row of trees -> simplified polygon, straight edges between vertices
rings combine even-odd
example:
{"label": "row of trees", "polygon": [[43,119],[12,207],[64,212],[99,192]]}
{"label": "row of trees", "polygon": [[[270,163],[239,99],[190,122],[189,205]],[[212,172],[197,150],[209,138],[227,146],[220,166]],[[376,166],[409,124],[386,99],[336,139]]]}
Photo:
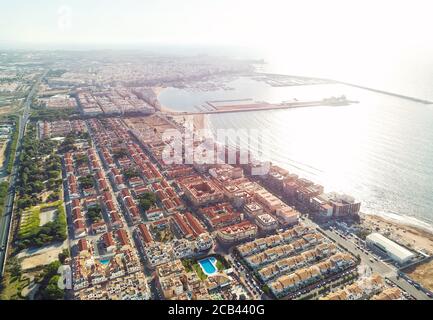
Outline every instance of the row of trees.
{"label": "row of trees", "polygon": [[30,232],[22,235],[18,235],[17,243],[17,247],[19,250],[30,247],[38,247],[54,242],[63,242],[67,237],[67,230],[66,213],[63,204],[60,200],[57,209],[57,215],[55,219],[43,225],[35,228]]}
{"label": "row of trees", "polygon": [[40,285],[38,293],[38,298],[44,300],[56,300],[63,299],[65,294],[64,289],[61,289],[58,284],[59,282],[60,276],[58,273],[59,268],[61,265],[60,261],[57,260],[44,267],[43,271],[39,278],[39,285]]}
{"label": "row of trees", "polygon": [[95,223],[100,221],[103,219],[102,216],[101,209],[99,205],[96,205],[96,206],[89,208],[87,212],[87,216],[91,223]]}
{"label": "row of trees", "polygon": [[92,175],[86,175],[88,176],[83,176],[78,179],[78,183],[79,182],[81,187],[85,189],[94,187],[94,180]]}
{"label": "row of trees", "polygon": [[142,209],[145,212],[155,204],[156,200],[155,194],[148,192],[146,192],[141,195],[138,196],[139,205]]}
{"label": "row of trees", "polygon": [[4,181],[0,183],[0,216],[2,216],[3,215],[5,203],[8,192],[9,183],[6,181]]}
{"label": "row of trees", "polygon": [[32,121],[54,121],[62,119],[69,119],[78,118],[79,116],[78,112],[76,110],[72,109],[51,109],[44,108],[36,110],[31,114],[30,119]]}
{"label": "row of trees", "polygon": [[63,204],[60,198],[62,182],[61,171],[62,166],[60,156],[55,153],[60,143],[49,139],[39,140],[36,136],[36,128],[35,124],[28,124],[22,144],[22,152],[20,157],[19,181],[17,187],[17,207],[22,210],[30,208],[39,211],[35,214],[39,214],[40,209],[31,207],[41,204],[43,200],[42,196],[42,192],[49,192],[47,199],[48,202],[57,201],[59,202],[51,204],[57,207],[57,215],[55,219],[41,226],[37,226],[30,228],[28,232],[19,233],[17,241],[17,245],[19,249],[30,247],[38,247],[53,242],[66,240],[66,215]]}
{"label": "row of trees", "polygon": [[59,198],[58,191],[61,187],[62,182],[61,175],[61,158],[55,152],[58,142],[50,140],[36,140],[36,129],[34,125],[29,125],[23,139],[22,150],[20,157],[21,164],[19,174],[18,195],[19,193],[18,207],[22,209],[38,204],[41,200],[39,195],[43,190],[51,191],[55,194],[48,199],[54,201]]}
{"label": "row of trees", "polygon": [[140,172],[137,168],[131,167],[128,168],[123,170],[122,173],[127,179],[133,178],[134,177],[138,177],[140,176]]}
{"label": "row of trees", "polygon": [[15,123],[15,127],[10,141],[7,147],[6,154],[8,154],[6,167],[6,171],[9,175],[12,171],[13,166],[15,159],[15,155],[17,147],[18,142],[19,130],[19,117],[15,115],[14,114],[11,118]]}

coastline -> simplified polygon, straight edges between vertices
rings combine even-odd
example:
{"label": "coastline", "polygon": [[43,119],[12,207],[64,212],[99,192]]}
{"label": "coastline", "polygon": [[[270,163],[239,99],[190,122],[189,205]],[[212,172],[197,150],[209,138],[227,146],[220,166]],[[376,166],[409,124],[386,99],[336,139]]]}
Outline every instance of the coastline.
{"label": "coastline", "polygon": [[409,222],[405,220],[405,216],[400,216],[399,219],[394,219],[382,215],[374,214],[366,214],[362,213],[361,220],[362,225],[374,232],[379,232],[390,238],[390,239],[400,243],[413,250],[418,251],[422,250],[426,253],[433,254],[433,233],[429,230]]}
{"label": "coastline", "polygon": [[403,225],[415,228],[422,230],[427,233],[433,235],[433,224],[423,220],[413,217],[407,215],[403,215],[391,213],[379,213],[361,212],[362,215],[367,216],[374,216],[387,221],[401,225]]}
{"label": "coastline", "polygon": [[[402,215],[390,213],[359,212],[364,224],[368,227],[373,226],[377,226],[381,229],[386,230],[393,230],[403,238],[410,238],[411,243],[407,243],[413,246],[414,240],[416,245],[424,247],[433,253],[433,224],[407,215]],[[203,121],[203,119],[196,119],[196,116],[192,116],[195,129],[198,130],[203,129],[207,129],[213,132],[213,129],[210,121]],[[161,104],[161,111],[173,113],[179,112],[179,111]],[[156,87],[152,88],[157,96],[166,88],[163,87]],[[422,238],[425,238],[427,243],[423,243]],[[177,117],[174,113],[170,116]],[[178,117],[182,116],[180,113]]]}
{"label": "coastline", "polygon": [[159,97],[160,93],[165,89],[167,88],[165,87],[159,86],[157,87],[151,87],[151,88],[155,95],[159,103],[160,103],[161,111],[166,112],[177,112],[179,111],[170,108],[165,105],[164,105],[160,102]]}
{"label": "coastline", "polygon": [[[182,117],[182,119],[188,119],[188,118],[192,119],[192,122],[195,130],[203,130],[208,129],[206,118],[206,115],[184,115],[178,110],[173,109],[161,103],[161,102],[158,97],[161,92],[166,88],[164,87],[151,87],[154,92],[159,102],[160,106],[162,112],[165,112],[170,113],[170,116],[175,117]],[[177,116],[176,113],[180,113]]]}

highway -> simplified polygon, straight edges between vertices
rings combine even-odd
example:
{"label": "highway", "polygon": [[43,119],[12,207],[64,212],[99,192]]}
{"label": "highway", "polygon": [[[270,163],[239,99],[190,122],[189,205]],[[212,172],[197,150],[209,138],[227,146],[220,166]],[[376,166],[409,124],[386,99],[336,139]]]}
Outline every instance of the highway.
{"label": "highway", "polygon": [[21,150],[22,138],[23,138],[26,125],[30,116],[30,106],[33,98],[36,93],[41,80],[45,77],[48,72],[47,70],[33,85],[24,103],[24,109],[22,115],[20,115],[18,140],[15,154],[14,163],[9,180],[10,182],[7,197],[5,203],[4,213],[2,217],[0,217],[0,277],[2,277],[6,263],[7,253],[11,223],[13,214],[13,207],[19,162],[19,158]]}

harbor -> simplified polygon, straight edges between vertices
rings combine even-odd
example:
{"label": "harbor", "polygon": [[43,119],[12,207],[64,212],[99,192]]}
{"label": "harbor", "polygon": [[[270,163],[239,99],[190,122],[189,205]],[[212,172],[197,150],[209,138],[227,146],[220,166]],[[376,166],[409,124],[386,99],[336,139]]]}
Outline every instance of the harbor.
{"label": "harbor", "polygon": [[296,100],[283,102],[277,104],[265,102],[258,102],[251,99],[231,100],[209,101],[206,104],[196,107],[197,111],[185,111],[181,112],[173,111],[166,111],[167,114],[174,115],[189,115],[212,114],[230,113],[247,112],[258,111],[279,110],[297,108],[315,107],[322,106],[345,106],[359,102],[357,101],[348,100],[344,95],[340,97],[333,97],[320,100],[306,101],[300,101]]}

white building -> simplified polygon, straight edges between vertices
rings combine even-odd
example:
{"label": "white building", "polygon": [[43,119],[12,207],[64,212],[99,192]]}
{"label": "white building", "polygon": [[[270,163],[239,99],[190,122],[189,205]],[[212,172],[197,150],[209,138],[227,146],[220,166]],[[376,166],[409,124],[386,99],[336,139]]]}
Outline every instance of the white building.
{"label": "white building", "polygon": [[396,262],[400,264],[404,264],[414,258],[415,254],[400,245],[378,233],[372,233],[366,237],[366,242],[370,247],[379,251],[387,255]]}
{"label": "white building", "polygon": [[256,216],[255,220],[260,229],[266,232],[270,231],[275,230],[278,228],[278,223],[275,218],[274,218],[270,215],[266,213]]}

